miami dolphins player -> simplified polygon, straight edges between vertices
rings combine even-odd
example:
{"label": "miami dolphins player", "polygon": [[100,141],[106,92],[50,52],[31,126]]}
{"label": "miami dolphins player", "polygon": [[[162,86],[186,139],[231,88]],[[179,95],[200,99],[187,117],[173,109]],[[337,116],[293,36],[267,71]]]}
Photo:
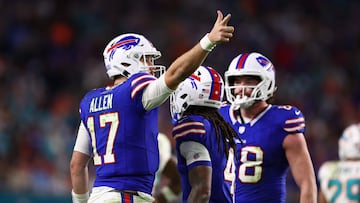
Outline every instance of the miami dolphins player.
{"label": "miami dolphins player", "polygon": [[220,108],[220,112],[227,122],[231,124],[243,142],[237,141],[237,154],[240,158],[236,165],[236,180],[235,201],[239,203],[251,203],[255,202],[278,203],[282,203],[286,201],[286,177],[290,167],[293,177],[300,190],[300,202],[307,203],[315,203],[317,199],[317,189],[313,166],[304,135],[305,129],[305,120],[302,113],[298,108],[288,105],[271,105],[267,100],[272,97],[276,89],[275,80],[275,69],[271,61],[260,53],[253,52],[251,53],[244,53],[237,56],[232,60],[225,74],[225,87],[227,99],[230,103],[224,105]]}
{"label": "miami dolphins player", "polygon": [[332,161],[328,161],[322,164],[319,170],[318,175],[318,179],[320,183],[319,198],[319,203],[356,203],[360,202],[360,124],[351,124],[344,130],[338,142],[338,152],[340,160]]}

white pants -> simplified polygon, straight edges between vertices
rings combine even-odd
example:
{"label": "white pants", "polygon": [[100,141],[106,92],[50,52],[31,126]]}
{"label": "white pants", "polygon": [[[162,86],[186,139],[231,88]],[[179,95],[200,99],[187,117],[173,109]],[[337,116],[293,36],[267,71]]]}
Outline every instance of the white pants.
{"label": "white pants", "polygon": [[126,193],[120,191],[116,191],[115,189],[107,187],[97,187],[93,188],[89,198],[88,203],[152,203],[154,202],[154,198],[150,195],[142,192],[137,192],[137,195]]}

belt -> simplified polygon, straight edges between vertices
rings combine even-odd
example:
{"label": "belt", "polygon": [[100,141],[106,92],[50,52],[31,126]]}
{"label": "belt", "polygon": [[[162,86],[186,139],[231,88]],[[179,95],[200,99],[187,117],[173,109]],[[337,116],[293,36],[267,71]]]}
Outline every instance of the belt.
{"label": "belt", "polygon": [[114,191],[118,192],[132,195],[139,196],[138,192],[129,190],[117,190],[115,189]]}

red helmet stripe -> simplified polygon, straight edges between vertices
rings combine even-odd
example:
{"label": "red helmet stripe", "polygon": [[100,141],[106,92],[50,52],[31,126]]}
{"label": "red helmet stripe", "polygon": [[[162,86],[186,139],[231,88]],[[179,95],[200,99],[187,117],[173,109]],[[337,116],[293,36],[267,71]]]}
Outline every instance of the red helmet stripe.
{"label": "red helmet stripe", "polygon": [[137,41],[134,39],[130,39],[122,41],[121,41],[111,46],[107,51],[107,53],[118,47],[128,43],[131,43]]}
{"label": "red helmet stripe", "polygon": [[238,61],[238,63],[236,67],[236,69],[240,69],[244,68],[244,66],[245,62],[249,55],[249,53],[245,53],[241,55]]}
{"label": "red helmet stripe", "polygon": [[222,85],[221,81],[221,77],[218,73],[218,72],[213,69],[209,67],[208,68],[208,69],[213,80],[210,94],[210,98],[208,99],[220,101],[221,97],[221,85]]}

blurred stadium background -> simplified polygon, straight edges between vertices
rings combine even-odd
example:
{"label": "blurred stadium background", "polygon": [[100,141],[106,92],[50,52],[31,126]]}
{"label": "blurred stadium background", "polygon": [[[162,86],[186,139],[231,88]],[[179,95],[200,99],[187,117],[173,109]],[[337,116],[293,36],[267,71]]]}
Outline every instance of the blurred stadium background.
{"label": "blurred stadium background", "polygon": [[[306,136],[316,172],[321,163],[329,159],[337,159],[337,140],[345,126],[351,123],[360,121],[360,11],[360,0],[214,0],[152,0],[122,1],[80,0],[0,0],[0,175],[0,202],[28,203],[33,202],[71,202],[70,194],[71,188],[69,173],[69,163],[79,123],[78,106],[81,97],[90,89],[108,84],[103,64],[102,51],[109,40],[121,33],[130,32],[143,33],[164,55],[158,62],[167,66],[178,56],[189,48],[211,29],[218,9],[233,16],[230,22],[236,29],[231,43],[220,45],[210,54],[205,63],[223,73],[233,57],[242,52],[257,51],[269,57],[276,67],[278,90],[274,99],[275,103],[296,105],[305,115],[307,127]],[[172,130],[167,102],[160,108],[160,131],[170,135]],[[288,179],[288,203],[296,202],[298,191],[290,175]]]}

